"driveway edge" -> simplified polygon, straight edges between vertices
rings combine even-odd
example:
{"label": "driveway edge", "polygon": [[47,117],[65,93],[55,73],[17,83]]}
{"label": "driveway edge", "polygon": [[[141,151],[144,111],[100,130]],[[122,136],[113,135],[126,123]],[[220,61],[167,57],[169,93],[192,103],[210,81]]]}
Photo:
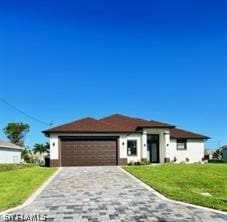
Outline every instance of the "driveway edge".
{"label": "driveway edge", "polygon": [[60,172],[62,168],[59,167],[54,174],[47,179],[33,194],[29,197],[28,198],[25,202],[20,205],[13,208],[8,209],[4,211],[0,212],[0,216],[2,216],[13,211],[15,211],[30,205],[39,194],[40,194],[59,173]]}
{"label": "driveway edge", "polygon": [[139,179],[125,170],[121,167],[119,165],[120,170],[122,171],[129,176],[134,179],[142,185],[147,189],[150,191],[151,191],[157,196],[161,199],[166,201],[178,204],[181,204],[186,206],[193,207],[198,209],[205,210],[215,213],[226,215],[227,215],[227,212],[222,211],[213,209],[211,208],[206,207],[192,204],[179,201],[171,199],[168,198],[163,195]]}

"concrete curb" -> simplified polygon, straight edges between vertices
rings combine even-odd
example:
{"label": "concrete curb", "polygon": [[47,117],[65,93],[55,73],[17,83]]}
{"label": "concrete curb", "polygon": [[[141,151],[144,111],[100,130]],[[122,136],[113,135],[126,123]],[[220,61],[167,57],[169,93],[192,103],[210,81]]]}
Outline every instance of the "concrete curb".
{"label": "concrete curb", "polygon": [[128,172],[121,167],[119,167],[122,172],[123,172],[138,182],[142,185],[147,189],[152,192],[159,198],[165,201],[167,201],[173,203],[180,204],[186,206],[192,207],[203,210],[209,211],[215,213],[221,214],[223,215],[227,215],[227,212],[222,211],[213,209],[211,208],[201,206],[187,203],[170,199],[166,197],[152,188],[148,185],[142,181],[137,178],[133,175]]}
{"label": "concrete curb", "polygon": [[61,170],[61,168],[58,168],[55,173],[44,182],[30,197],[22,204],[16,207],[8,209],[4,211],[0,212],[0,216],[3,216],[11,212],[15,211],[20,210],[20,209],[30,205],[39,194],[46,188],[49,184],[57,175]]}

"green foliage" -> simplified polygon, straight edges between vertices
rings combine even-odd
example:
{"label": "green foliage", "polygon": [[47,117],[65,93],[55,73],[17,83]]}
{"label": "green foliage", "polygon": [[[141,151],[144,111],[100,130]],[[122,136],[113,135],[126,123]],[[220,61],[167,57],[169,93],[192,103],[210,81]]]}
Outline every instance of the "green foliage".
{"label": "green foliage", "polygon": [[223,160],[211,159],[213,160],[208,160],[208,163],[224,163],[224,161]]}
{"label": "green foliage", "polygon": [[41,154],[46,152],[49,153],[49,150],[50,146],[48,142],[47,142],[43,144],[38,144],[38,143],[34,145],[33,152],[36,153],[40,153]]}
{"label": "green foliage", "polygon": [[21,153],[21,158],[27,163],[34,163],[34,159],[32,154],[31,151],[27,148],[25,148]]}
{"label": "green foliage", "polygon": [[217,149],[213,154],[213,158],[217,160],[222,160],[223,158],[223,151],[220,147],[220,149]]}
{"label": "green foliage", "polygon": [[[149,166],[132,166],[124,167],[124,169],[131,173],[141,180],[149,185],[156,190],[170,198],[177,200],[195,204],[217,209],[227,211],[227,164],[161,164],[163,165]],[[210,193],[212,196],[204,196],[200,194],[205,192]]]}
{"label": "green foliage", "polygon": [[3,130],[4,133],[10,141],[12,143],[23,147],[24,145],[24,139],[27,132],[28,134],[30,128],[28,124],[25,124],[21,122],[17,123],[13,122],[9,123],[8,124]]}
{"label": "green foliage", "polygon": [[130,166],[135,165],[137,166],[142,165],[148,165],[151,163],[147,160],[145,159],[140,162],[141,161],[131,161],[127,164]]}

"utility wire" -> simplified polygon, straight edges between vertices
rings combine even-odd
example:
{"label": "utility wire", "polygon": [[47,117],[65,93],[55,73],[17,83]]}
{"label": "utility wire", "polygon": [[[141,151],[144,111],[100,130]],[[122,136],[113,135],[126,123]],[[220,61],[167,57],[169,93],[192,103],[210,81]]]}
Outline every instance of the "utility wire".
{"label": "utility wire", "polygon": [[20,109],[8,102],[4,99],[1,97],[0,96],[0,100],[4,103],[18,112],[29,118],[34,120],[42,124],[49,126],[53,125],[52,123],[48,123],[41,120],[27,113]]}

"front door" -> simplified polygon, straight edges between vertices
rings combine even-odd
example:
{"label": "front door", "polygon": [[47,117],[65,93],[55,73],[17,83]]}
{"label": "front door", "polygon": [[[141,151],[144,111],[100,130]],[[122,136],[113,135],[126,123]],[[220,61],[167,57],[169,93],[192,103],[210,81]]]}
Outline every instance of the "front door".
{"label": "front door", "polygon": [[148,135],[147,136],[147,142],[149,157],[151,163],[157,163],[161,162],[159,160],[159,134],[150,134]]}

